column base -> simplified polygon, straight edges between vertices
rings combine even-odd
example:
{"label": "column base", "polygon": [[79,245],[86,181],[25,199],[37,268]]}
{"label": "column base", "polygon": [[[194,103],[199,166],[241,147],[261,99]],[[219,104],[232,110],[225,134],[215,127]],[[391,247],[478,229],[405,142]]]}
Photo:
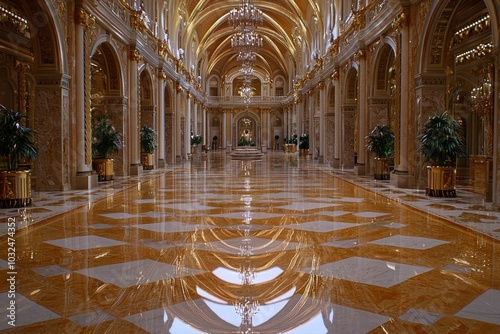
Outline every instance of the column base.
{"label": "column base", "polygon": [[358,164],[354,166],[354,174],[357,175],[362,176],[366,175],[366,166],[363,164]]}
{"label": "column base", "polygon": [[341,167],[340,159],[333,159],[333,160],[331,164],[332,167],[336,169],[342,168]]}
{"label": "column base", "polygon": [[390,178],[390,185],[399,188],[413,188],[414,186],[415,180],[414,176],[409,175],[408,172],[395,171],[394,173],[391,173]]}
{"label": "column base", "polygon": [[129,169],[129,171],[130,175],[139,176],[143,175],[143,166],[139,164],[140,165],[131,165]]}
{"label": "column base", "polygon": [[75,178],[75,186],[77,190],[87,190],[98,187],[98,175],[96,174],[86,174],[84,175],[77,175]]}
{"label": "column base", "polygon": [[166,166],[166,161],[163,159],[159,159],[158,162],[158,168],[165,168]]}

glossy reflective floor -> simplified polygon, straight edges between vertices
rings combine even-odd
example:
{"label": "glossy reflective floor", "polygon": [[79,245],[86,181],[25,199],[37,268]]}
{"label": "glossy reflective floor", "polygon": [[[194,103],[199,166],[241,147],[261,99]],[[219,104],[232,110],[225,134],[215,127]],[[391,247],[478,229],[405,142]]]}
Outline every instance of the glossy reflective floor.
{"label": "glossy reflective floor", "polygon": [[[22,218],[13,210],[2,210],[2,252],[0,268],[4,278],[0,286],[0,331],[7,333],[273,333],[315,334],[329,333],[500,333],[500,249],[499,245],[500,223],[498,213],[486,210],[478,197],[465,191],[455,199],[431,199],[413,190],[407,192],[390,188],[388,182],[356,177],[347,171],[335,171],[312,160],[281,153],[269,153],[259,161],[233,160],[227,154],[214,152],[207,155],[194,157],[189,163],[147,173],[139,178],[123,178],[100,186],[98,190],[38,194],[33,207]],[[7,223],[8,217],[15,217],[19,229],[15,235],[15,271],[8,267]],[[15,328],[9,324],[9,305],[15,300]],[[7,279],[12,271],[16,279],[14,286]],[[15,299],[8,295],[15,288]]]}

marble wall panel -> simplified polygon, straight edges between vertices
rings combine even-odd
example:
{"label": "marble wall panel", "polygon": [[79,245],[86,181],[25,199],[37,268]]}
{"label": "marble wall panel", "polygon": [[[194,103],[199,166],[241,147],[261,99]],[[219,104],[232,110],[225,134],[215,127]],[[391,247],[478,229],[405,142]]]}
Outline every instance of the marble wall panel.
{"label": "marble wall panel", "polygon": [[62,190],[64,187],[67,171],[63,171],[63,142],[62,109],[62,93],[60,89],[46,88],[39,86],[36,93],[36,102],[35,123],[36,137],[39,147],[39,156],[35,164],[34,177],[36,177],[36,189],[40,191]]}
{"label": "marble wall panel", "polygon": [[354,166],[355,140],[355,131],[356,113],[353,111],[343,111],[343,134],[342,157],[342,162],[343,168],[353,168]]}

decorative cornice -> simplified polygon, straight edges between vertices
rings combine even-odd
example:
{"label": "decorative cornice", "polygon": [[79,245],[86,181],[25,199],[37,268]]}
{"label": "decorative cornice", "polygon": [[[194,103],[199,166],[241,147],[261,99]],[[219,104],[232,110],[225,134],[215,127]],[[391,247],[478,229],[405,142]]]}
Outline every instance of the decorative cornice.
{"label": "decorative cornice", "polygon": [[329,51],[328,51],[331,56],[337,56],[339,53],[339,40],[337,39],[336,38],[330,47],[329,46]]}

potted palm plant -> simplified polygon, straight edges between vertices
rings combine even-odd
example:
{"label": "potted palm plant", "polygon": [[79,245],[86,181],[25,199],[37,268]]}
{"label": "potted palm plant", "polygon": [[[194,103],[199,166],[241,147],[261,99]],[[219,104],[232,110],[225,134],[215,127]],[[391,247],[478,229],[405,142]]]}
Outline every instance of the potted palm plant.
{"label": "potted palm plant", "polygon": [[369,151],[375,154],[375,159],[374,157],[375,165],[374,178],[378,180],[389,180],[391,168],[393,166],[394,146],[394,134],[391,128],[387,125],[376,125],[372,130],[365,138],[367,143],[366,146]]}
{"label": "potted palm plant", "polygon": [[200,153],[201,149],[201,147],[199,146],[202,142],[202,137],[199,135],[194,135],[192,132],[190,141],[191,145],[191,153],[192,155]]}
{"label": "potted palm plant", "polygon": [[211,142],[212,148],[212,150],[216,151],[214,150],[216,150],[218,145],[217,146],[218,142],[218,136],[216,135],[215,134],[212,138],[212,144]]}
{"label": "potted palm plant", "polygon": [[3,165],[3,169],[0,173],[0,207],[20,207],[30,205],[32,201],[31,192],[31,171],[27,169],[20,170],[19,165],[20,162],[28,162],[37,158],[38,154],[38,148],[34,138],[34,130],[28,127],[23,124],[23,119],[26,120],[26,116],[17,111],[11,110],[0,104],[0,155]]}
{"label": "potted palm plant", "polygon": [[307,134],[302,134],[299,138],[299,145],[300,155],[304,157],[308,155],[309,147],[309,135]]}
{"label": "potted palm plant", "polygon": [[144,169],[149,170],[154,168],[154,153],[156,150],[158,145],[157,140],[157,135],[153,128],[147,126],[143,126],[140,131],[140,136],[141,158],[141,163]]}
{"label": "potted palm plant", "polygon": [[93,143],[92,141],[93,157],[93,166],[98,175],[98,181],[109,181],[114,179],[114,160],[108,157],[112,153],[116,153],[123,149],[123,143],[122,134],[117,131],[109,122],[109,114],[101,114],[96,116],[96,121],[92,131]]}
{"label": "potted palm plant", "polygon": [[427,196],[444,197],[456,197],[456,161],[457,157],[465,154],[465,146],[460,125],[447,111],[432,115],[424,124],[423,131],[418,137],[420,144],[419,148],[424,160],[430,164],[427,168],[428,172],[428,185],[426,189]]}

